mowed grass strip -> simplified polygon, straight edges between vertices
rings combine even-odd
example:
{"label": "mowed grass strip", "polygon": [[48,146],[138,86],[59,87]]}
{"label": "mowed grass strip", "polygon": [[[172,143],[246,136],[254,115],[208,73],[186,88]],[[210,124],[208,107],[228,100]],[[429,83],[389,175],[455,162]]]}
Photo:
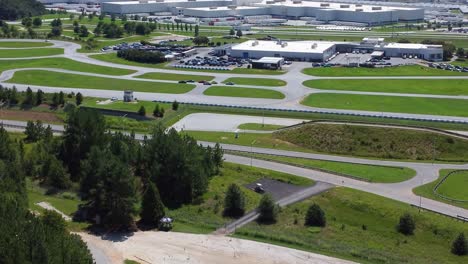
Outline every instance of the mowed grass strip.
{"label": "mowed grass strip", "polygon": [[[468,262],[468,256],[456,256],[450,252],[452,242],[460,232],[466,232],[467,228],[465,223],[431,212],[419,212],[418,209],[404,203],[373,194],[347,188],[338,187],[298,203],[282,208],[279,213],[277,222],[269,225],[262,225],[252,222],[236,230],[235,236],[309,251],[331,256],[352,260],[358,263],[392,263],[399,264],[406,263],[419,264],[436,263],[455,264]],[[325,213],[327,224],[324,228],[304,226],[304,221],[307,210],[314,203],[319,205]],[[408,212],[414,217],[416,229],[414,235],[406,236],[397,232],[395,227],[398,223],[400,216]]]}
{"label": "mowed grass strip", "polygon": [[243,123],[245,124],[240,124],[238,127],[239,129],[250,130],[269,131],[276,130],[285,126],[279,125],[266,124],[256,123]]}
{"label": "mowed grass strip", "polygon": [[271,86],[275,87],[280,86],[285,86],[287,83],[285,81],[277,79],[263,78],[248,78],[236,77],[232,77],[227,79],[222,83],[232,82],[239,85],[244,85],[265,86]]}
{"label": "mowed grass strip", "polygon": [[64,54],[64,50],[61,48],[41,48],[39,49],[0,49],[0,58],[17,58],[36,57],[59,55]]}
{"label": "mowed grass strip", "polygon": [[302,101],[302,104],[313,107],[322,108],[371,111],[378,112],[388,112],[405,113],[448,116],[453,116],[468,117],[468,100],[458,99],[434,98],[413,97],[393,96],[364,95],[350,94],[319,93],[317,94],[311,94]]}
{"label": "mowed grass strip", "polygon": [[19,42],[8,41],[4,42],[0,42],[0,48],[31,48],[44,47],[48,47],[53,45],[53,43],[45,42]]}
{"label": "mowed grass strip", "polygon": [[369,68],[331,67],[307,68],[303,70],[304,74],[315,76],[327,76],[332,77],[343,76],[347,76],[351,77],[356,76],[445,76],[464,75],[468,75],[467,73],[450,71],[432,68],[416,65],[411,65],[407,66],[388,67],[378,68]]}
{"label": "mowed grass strip", "polygon": [[215,96],[238,97],[254,98],[277,99],[281,99],[285,98],[285,95],[277,91],[265,89],[247,88],[238,87],[232,86],[213,86],[204,91],[204,95]]}
{"label": "mowed grass strip", "polygon": [[444,196],[452,199],[463,200],[468,201],[468,171],[458,172],[454,173],[447,177],[445,181],[440,185],[436,192]]}
{"label": "mowed grass strip", "polygon": [[0,71],[12,69],[25,68],[52,68],[69,70],[74,71],[96,73],[100,74],[115,75],[125,75],[137,72],[133,70],[122,69],[102,66],[91,64],[84,63],[65,58],[44,58],[42,59],[14,60],[0,60]]}
{"label": "mowed grass strip", "polygon": [[378,80],[374,79],[342,79],[338,80],[328,79],[323,79],[321,80],[309,80],[304,82],[303,84],[308,87],[326,90],[336,90],[357,91],[374,92],[397,93],[420,94],[454,95],[468,95],[468,80],[464,79],[398,79],[386,80],[382,79]]}
{"label": "mowed grass strip", "polygon": [[7,81],[11,83],[25,84],[56,87],[79,88],[93,89],[112,90],[119,90],[121,91],[130,89],[134,91],[143,92],[166,93],[180,94],[190,92],[196,85],[170,83],[154,82],[138,81],[90,76],[55,72],[37,70],[17,71],[13,78]]}
{"label": "mowed grass strip", "polygon": [[[280,156],[263,154],[254,154],[252,157],[267,160],[282,162],[293,165],[303,166],[308,168],[324,170],[329,172],[347,175],[356,178],[372,182],[381,183],[393,183],[405,181],[410,179],[416,175],[415,171],[409,168],[372,165],[361,164],[331,161],[311,159]],[[244,154],[250,157],[250,154]]]}
{"label": "mowed grass strip", "polygon": [[[448,200],[436,195],[433,191],[435,187],[446,175],[455,170],[451,169],[443,169],[439,171],[439,178],[436,180],[413,189],[413,192],[417,195],[441,202],[468,209],[468,202],[457,202]],[[462,177],[450,181],[443,189],[441,185],[438,190],[441,194],[451,197],[454,195],[462,197],[465,197],[467,194],[466,190],[468,189],[468,173],[464,172],[460,173]]]}
{"label": "mowed grass strip", "polygon": [[184,74],[162,73],[164,72],[152,72],[150,73],[146,73],[142,75],[136,76],[136,78],[152,79],[159,80],[169,80],[178,81],[185,80],[183,81],[189,80],[193,80],[197,82],[200,81],[210,81],[214,79],[214,77],[212,76],[194,75]]}

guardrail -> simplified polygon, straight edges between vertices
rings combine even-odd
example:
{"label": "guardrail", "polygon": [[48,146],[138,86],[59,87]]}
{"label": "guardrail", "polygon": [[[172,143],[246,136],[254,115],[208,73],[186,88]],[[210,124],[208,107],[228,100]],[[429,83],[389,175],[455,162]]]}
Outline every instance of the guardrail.
{"label": "guardrail", "polygon": [[460,216],[461,215],[454,216],[447,214],[446,214],[429,209],[424,207],[413,204],[411,204],[411,206],[422,210],[428,211],[434,213],[451,218],[457,220],[459,220],[465,223],[467,223],[468,221],[468,217]]}

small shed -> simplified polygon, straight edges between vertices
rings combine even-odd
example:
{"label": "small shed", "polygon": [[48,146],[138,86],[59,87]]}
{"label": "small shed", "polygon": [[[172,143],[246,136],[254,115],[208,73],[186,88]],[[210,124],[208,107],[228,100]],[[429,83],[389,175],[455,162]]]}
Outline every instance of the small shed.
{"label": "small shed", "polygon": [[134,99],[133,91],[131,90],[125,90],[124,92],[123,101],[126,102],[132,102]]}
{"label": "small shed", "polygon": [[262,57],[261,59],[257,60],[252,60],[252,67],[258,69],[280,69],[284,62],[284,58],[280,57]]}

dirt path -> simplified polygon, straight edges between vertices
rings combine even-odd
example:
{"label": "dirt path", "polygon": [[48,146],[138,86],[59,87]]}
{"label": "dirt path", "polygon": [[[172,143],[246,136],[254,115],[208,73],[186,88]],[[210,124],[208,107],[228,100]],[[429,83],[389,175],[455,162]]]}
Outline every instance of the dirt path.
{"label": "dirt path", "polygon": [[55,211],[56,212],[62,216],[66,221],[70,221],[72,220],[71,217],[65,214],[57,209],[49,203],[47,202],[38,202],[37,205],[47,210]]}
{"label": "dirt path", "polygon": [[306,263],[321,264],[346,264],[351,262],[311,253],[252,241],[221,236],[209,235],[201,235],[171,232],[157,232],[149,231],[145,232],[138,232],[126,239],[122,239],[117,237],[106,240],[87,234],[79,234],[88,242],[106,252],[114,264],[125,259],[132,259],[141,263],[192,264],[216,264],[220,263],[227,264],[243,264],[260,263],[265,264],[269,263],[280,264]]}

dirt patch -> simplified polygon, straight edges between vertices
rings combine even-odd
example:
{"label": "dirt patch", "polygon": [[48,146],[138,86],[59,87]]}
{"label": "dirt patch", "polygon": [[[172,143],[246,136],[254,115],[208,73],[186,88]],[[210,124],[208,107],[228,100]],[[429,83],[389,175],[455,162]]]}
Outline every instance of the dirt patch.
{"label": "dirt patch", "polygon": [[1,109],[0,112],[0,119],[11,120],[16,120],[25,121],[32,120],[34,121],[39,120],[45,123],[63,123],[63,119],[62,121],[55,113],[45,112],[40,112],[29,110],[13,110]]}
{"label": "dirt patch", "polygon": [[302,190],[307,188],[308,187],[299,186],[275,180],[269,179],[264,178],[252,183],[246,185],[244,186],[250,190],[255,191],[254,188],[255,190],[256,183],[261,183],[265,191],[265,193],[267,193],[271,194],[273,198],[277,201],[294,193],[296,193]]}

